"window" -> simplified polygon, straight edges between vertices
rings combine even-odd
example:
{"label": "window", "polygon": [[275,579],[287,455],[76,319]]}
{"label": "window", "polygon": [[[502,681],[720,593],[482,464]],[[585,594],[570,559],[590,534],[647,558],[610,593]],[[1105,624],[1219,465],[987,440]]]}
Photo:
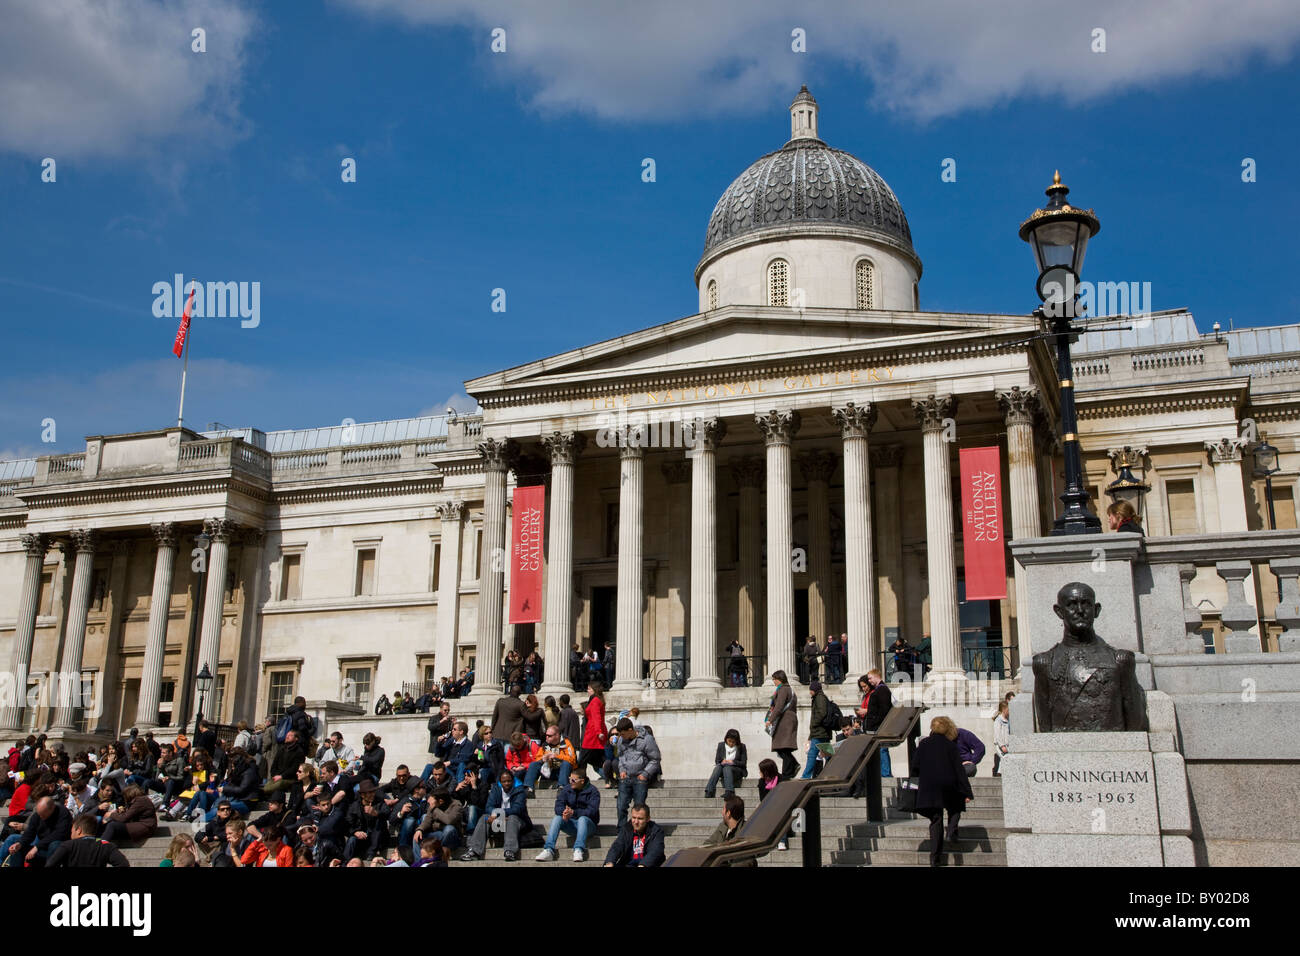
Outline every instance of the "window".
{"label": "window", "polygon": [[296,600],[301,597],[301,554],[287,554],[282,557],[279,601]]}
{"label": "window", "polygon": [[422,674],[422,685],[423,691],[428,692],[438,681],[439,675],[436,674],[436,665],[433,663],[427,663],[423,665]]}
{"label": "window", "polygon": [[161,685],[157,722],[159,727],[168,727],[172,725],[173,714],[175,706],[176,680],[172,679],[165,679]]}
{"label": "window", "polygon": [[707,308],[712,311],[718,307],[718,293],[716,280],[710,280],[707,287]]}
{"label": "window", "polygon": [[344,668],[341,693],[341,699],[346,703],[353,703],[359,705],[368,712],[371,700],[372,668],[368,666],[348,666]]}
{"label": "window", "polygon": [[358,550],[357,554],[355,588],[354,595],[359,596],[373,595],[375,591],[375,580],[376,550],[371,548]]}
{"label": "window", "polygon": [[483,532],[481,528],[476,530],[475,535],[475,557],[476,579],[481,580],[483,576]]}
{"label": "window", "polygon": [[784,259],[775,259],[768,266],[768,306],[789,307],[789,265]]}
{"label": "window", "polygon": [[51,616],[53,612],[52,607],[53,589],[54,569],[43,571],[41,583],[38,615],[43,616]]}
{"label": "window", "polygon": [[109,570],[105,568],[97,568],[93,570],[90,606],[90,610],[96,612],[103,612],[108,590],[108,578]]}
{"label": "window", "polygon": [[214,680],[211,701],[211,711],[210,718],[213,722],[220,723],[224,719],[226,690],[228,682],[228,671],[219,670]]}
{"label": "window", "polygon": [[1274,511],[1277,529],[1293,529],[1297,528],[1296,511],[1292,487],[1280,487],[1275,484],[1273,488],[1273,495]]}
{"label": "window", "polygon": [[1215,654],[1215,632],[1213,628],[1205,628],[1198,631],[1201,637],[1204,645],[1204,654]]}
{"label": "window", "polygon": [[293,689],[295,674],[294,670],[272,670],[268,676],[268,695],[267,712],[277,718],[283,714],[294,699]]}
{"label": "window", "polygon": [[1200,534],[1200,526],[1196,506],[1195,481],[1190,480],[1167,481],[1165,484],[1171,535]]}
{"label": "window", "polygon": [[872,263],[867,260],[860,260],[856,265],[855,287],[856,291],[856,309],[872,309],[874,300],[873,294],[874,272]]}
{"label": "window", "polygon": [[441,557],[441,546],[440,542],[435,542],[433,546],[431,591],[436,593],[439,589]]}

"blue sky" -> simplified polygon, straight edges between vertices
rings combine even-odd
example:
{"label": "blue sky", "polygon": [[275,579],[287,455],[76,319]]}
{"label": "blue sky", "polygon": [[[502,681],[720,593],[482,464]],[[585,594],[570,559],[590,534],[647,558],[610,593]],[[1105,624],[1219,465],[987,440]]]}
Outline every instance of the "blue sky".
{"label": "blue sky", "polygon": [[[7,357],[0,383],[0,458],[79,449],[83,437],[173,424],[181,363],[170,354],[176,319],[153,317],[151,286],[174,275],[262,283],[259,327],[228,319],[197,320],[185,421],[198,429],[213,421],[275,430],[439,412],[468,378],[695,312],[693,273],[715,199],[750,162],[789,138],[788,104],[802,81],[818,98],[822,138],[872,164],[901,198],[923,266],[923,309],[1016,312],[1034,307],[1032,257],[1015,232],[1059,167],[1077,202],[1095,208],[1103,229],[1090,248],[1085,279],[1152,282],[1154,308],[1191,307],[1202,328],[1300,322],[1300,294],[1292,281],[1300,200],[1294,98],[1300,17],[1268,4],[1225,42],[1208,3],[1171,42],[1166,17],[1139,18],[1115,4],[1107,54],[1088,52],[1088,17],[1069,26],[1076,55],[1019,64],[998,43],[1031,49],[1036,36],[988,24],[989,49],[962,53],[936,74],[944,28],[972,35],[972,27],[915,12],[884,27],[891,41],[874,53],[853,52],[852,26],[833,42],[809,13],[808,53],[791,52],[790,24],[802,19],[776,5],[729,39],[742,54],[712,55],[713,43],[657,45],[649,25],[581,15],[583,4],[559,4],[553,19],[515,19],[510,4],[449,4],[437,13],[399,0],[339,0],[290,18],[282,5],[141,0],[150,30],[128,21],[68,37],[31,15],[0,42],[28,53],[0,71],[0,306]],[[130,72],[102,76],[74,44],[105,44]],[[743,20],[745,5],[719,3],[715,31]],[[211,22],[205,55],[190,52],[189,24]],[[72,59],[91,65],[56,82],[46,70]],[[507,53],[489,52],[493,22],[507,28]],[[58,0],[50,5],[93,15],[91,0]],[[357,183],[341,182],[340,161],[357,159]],[[57,160],[57,182],[41,182],[41,158]],[[657,182],[641,182],[642,158],[655,159]],[[491,311],[492,289],[506,289],[507,312]],[[1242,183],[1244,157],[1256,160],[1258,182]],[[941,182],[941,162],[956,159],[957,182]],[[57,422],[57,441],[41,444],[42,420]]]}

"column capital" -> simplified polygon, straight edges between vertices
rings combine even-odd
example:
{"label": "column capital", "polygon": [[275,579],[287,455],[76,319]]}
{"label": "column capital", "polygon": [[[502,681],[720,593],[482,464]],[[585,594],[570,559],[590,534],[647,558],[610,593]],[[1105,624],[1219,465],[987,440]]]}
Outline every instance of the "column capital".
{"label": "column capital", "polygon": [[505,472],[511,469],[517,459],[519,452],[518,443],[513,439],[501,439],[487,438],[475,445],[483,463],[483,470],[493,472]]}
{"label": "column capital", "polygon": [[1007,426],[1016,425],[1033,425],[1036,413],[1041,403],[1037,388],[1014,386],[1009,390],[1000,390],[996,392],[997,400]]}
{"label": "column capital", "polygon": [[178,545],[178,536],[175,522],[161,522],[151,524],[151,530],[158,548],[167,548],[176,549]]}
{"label": "column capital", "polygon": [[586,444],[586,436],[580,432],[561,432],[557,431],[542,437],[541,442],[549,454],[551,465],[573,465],[577,456],[582,452]]}
{"label": "column capital", "polygon": [[70,533],[69,540],[64,546],[65,553],[92,554],[96,551],[97,535],[93,529],[73,529]]}
{"label": "column capital", "polygon": [[951,395],[931,395],[923,399],[913,399],[912,404],[914,412],[923,432],[941,431],[945,426],[947,420],[953,417],[956,406],[956,398]]}
{"label": "column capital", "polygon": [[838,465],[838,457],[825,449],[814,449],[800,455],[796,459],[804,478],[805,482],[829,482]]}
{"label": "column capital", "polygon": [[715,417],[710,418],[696,418],[693,422],[685,423],[683,430],[683,439],[688,448],[701,451],[716,451],[727,432],[727,428],[725,420]]}
{"label": "column capital", "polygon": [[220,518],[210,518],[203,521],[203,532],[209,536],[213,541],[229,544],[239,528],[238,524],[230,519]]}
{"label": "column capital", "polygon": [[460,522],[465,514],[465,503],[459,499],[439,503],[434,506],[440,518],[444,521]]}
{"label": "column capital", "polygon": [[39,533],[35,534],[22,534],[20,537],[26,556],[43,558],[50,546],[50,538],[44,534]]}
{"label": "column capital", "polygon": [[883,445],[873,444],[869,450],[870,465],[874,469],[898,467],[901,463],[903,448],[902,444],[893,444]]}
{"label": "column capital", "polygon": [[1144,446],[1125,446],[1121,448],[1113,448],[1108,450],[1107,455],[1111,462],[1113,470],[1118,473],[1122,468],[1127,467],[1131,469],[1142,467],[1142,460],[1148,453],[1148,449]]}
{"label": "column capital", "polygon": [[683,484],[691,478],[691,462],[684,460],[670,460],[662,464],[662,471],[668,484]]}
{"label": "column capital", "polygon": [[795,409],[780,410],[772,409],[768,413],[755,413],[755,423],[763,434],[767,445],[788,445],[800,428],[801,420],[799,412]]}
{"label": "column capital", "polygon": [[1218,464],[1241,462],[1244,442],[1238,438],[1223,438],[1214,442],[1208,441],[1204,443],[1205,448],[1210,457],[1211,463]]}
{"label": "column capital", "polygon": [[878,405],[874,403],[862,403],[848,402],[843,405],[832,408],[832,416],[841,429],[843,439],[866,438],[874,427],[878,418]]}
{"label": "column capital", "polygon": [[756,456],[748,456],[735,459],[729,463],[733,477],[738,487],[743,488],[749,487],[756,488],[763,488],[765,473],[765,462],[763,458]]}
{"label": "column capital", "polygon": [[619,453],[620,460],[641,460],[644,456],[644,450],[640,443],[635,441],[631,443],[620,442]]}

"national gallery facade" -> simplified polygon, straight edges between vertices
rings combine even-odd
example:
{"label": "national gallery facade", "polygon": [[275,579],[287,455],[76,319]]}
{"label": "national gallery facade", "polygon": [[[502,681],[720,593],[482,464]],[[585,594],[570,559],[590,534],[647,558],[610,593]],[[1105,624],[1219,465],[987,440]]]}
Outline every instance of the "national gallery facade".
{"label": "national gallery facade", "polygon": [[[261,720],[294,698],[360,703],[475,666],[478,695],[497,695],[503,651],[539,649],[547,664],[544,692],[569,691],[569,650],[616,644],[615,693],[655,685],[688,701],[744,692],[725,687],[725,647],[739,640],[758,674],[797,673],[796,656],[808,635],[846,634],[850,675],[878,666],[895,638],[930,642],[933,676],[982,673],[1010,681],[1029,654],[1015,566],[1005,555],[1006,599],[967,600],[957,456],[962,448],[998,448],[1005,537],[1036,537],[1049,532],[1063,487],[1054,351],[1032,315],[922,312],[918,292],[922,269],[900,201],[874,169],[819,139],[817,104],[805,88],[791,106],[791,139],[747,168],[718,199],[695,274],[699,313],[467,381],[480,413],[289,431],[166,429],[90,437],[73,453],[0,463],[0,657],[10,664],[0,726],[61,736],[119,736],[126,727],[175,727],[196,713],[195,676],[205,665],[216,680],[203,711],[223,722]],[[1300,326],[1200,333],[1190,312],[1160,311],[1130,330],[1082,335],[1074,353],[1080,440],[1094,507],[1125,468],[1148,487],[1139,508],[1151,538],[1294,527],[1300,417]],[[509,623],[513,499],[526,486],[544,488],[543,606],[537,623]],[[1224,583],[1211,568],[1190,569],[1185,584],[1207,651],[1222,650]],[[1278,592],[1265,568],[1246,582],[1263,648],[1276,648]],[[1269,506],[1254,451],[1263,439],[1279,450]],[[80,675],[96,702],[51,693],[56,675]]]}

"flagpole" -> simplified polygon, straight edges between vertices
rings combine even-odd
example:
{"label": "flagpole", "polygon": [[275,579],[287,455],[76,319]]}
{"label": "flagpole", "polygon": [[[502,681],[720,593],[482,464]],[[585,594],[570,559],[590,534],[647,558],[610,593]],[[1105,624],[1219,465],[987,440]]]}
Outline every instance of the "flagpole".
{"label": "flagpole", "polygon": [[192,335],[193,319],[192,316],[186,332],[185,342],[183,348],[183,365],[178,413],[177,428],[183,428],[183,414],[187,373],[188,363],[188,356],[190,341]]}

